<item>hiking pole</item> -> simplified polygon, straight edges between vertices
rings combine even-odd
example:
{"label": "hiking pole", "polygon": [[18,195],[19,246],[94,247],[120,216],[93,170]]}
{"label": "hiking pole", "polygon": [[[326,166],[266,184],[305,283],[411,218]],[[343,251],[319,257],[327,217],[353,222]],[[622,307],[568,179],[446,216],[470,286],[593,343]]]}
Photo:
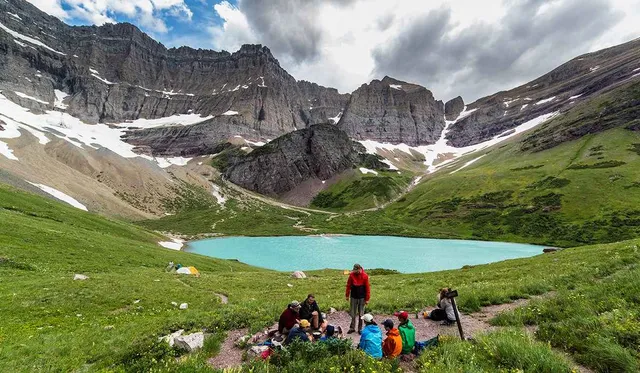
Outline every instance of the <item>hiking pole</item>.
{"label": "hiking pole", "polygon": [[463,341],[465,340],[463,331],[460,318],[456,304],[455,299],[458,295],[458,294],[457,290],[450,290],[445,296],[450,299],[453,307],[460,336]]}

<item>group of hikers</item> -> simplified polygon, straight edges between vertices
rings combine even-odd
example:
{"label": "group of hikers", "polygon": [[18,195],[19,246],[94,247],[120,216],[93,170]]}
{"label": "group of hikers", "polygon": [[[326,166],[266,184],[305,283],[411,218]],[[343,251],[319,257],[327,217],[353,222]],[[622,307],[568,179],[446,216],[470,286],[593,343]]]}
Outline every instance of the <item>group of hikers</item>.
{"label": "group of hikers", "polygon": [[[361,338],[357,347],[374,358],[392,358],[413,353],[417,349],[416,338],[416,331],[409,318],[409,313],[405,311],[399,311],[394,314],[398,320],[397,328],[393,319],[387,319],[381,322],[387,338],[383,338],[382,331],[370,313],[364,313],[365,306],[370,302],[370,287],[369,278],[361,265],[355,263],[347,281],[345,296],[350,305],[351,322],[347,334],[358,332]],[[296,340],[304,342],[326,342],[343,337],[342,328],[329,325],[318,305],[313,294],[309,294],[303,302],[292,301],[283,312],[280,317],[278,325],[278,331],[284,338],[283,344],[287,345]],[[456,321],[456,317],[453,305],[450,299],[446,296],[450,289],[442,288],[438,295],[437,308],[423,315],[424,318],[444,322],[450,324]]]}

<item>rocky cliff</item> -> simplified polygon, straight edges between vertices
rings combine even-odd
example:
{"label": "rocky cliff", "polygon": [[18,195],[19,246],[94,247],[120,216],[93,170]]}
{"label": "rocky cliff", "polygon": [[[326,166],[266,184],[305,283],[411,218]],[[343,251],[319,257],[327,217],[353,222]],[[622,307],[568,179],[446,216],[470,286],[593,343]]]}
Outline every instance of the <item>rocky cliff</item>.
{"label": "rocky cliff", "polygon": [[265,195],[278,196],[293,189],[302,183],[310,179],[326,180],[343,171],[352,168],[359,159],[359,149],[345,133],[332,124],[318,124],[288,134],[278,138],[246,155],[239,155],[232,157],[226,162],[230,165],[224,171],[225,177],[233,183]]}
{"label": "rocky cliff", "polygon": [[457,96],[456,98],[450,100],[445,103],[445,119],[449,121],[455,120],[464,109],[464,102],[461,96]]}
{"label": "rocky cliff", "polygon": [[500,135],[532,119],[544,114],[557,111],[562,112],[568,110],[577,102],[590,99],[609,91],[638,77],[638,68],[640,68],[640,38],[636,40],[610,48],[577,57],[546,74],[528,83],[508,91],[499,92],[493,95],[482,98],[467,106],[467,111],[474,111],[450,127],[447,136],[450,145],[461,147],[476,144]]}
{"label": "rocky cliff", "polygon": [[373,80],[370,84],[365,84],[353,92],[346,109],[338,124],[347,134],[353,138],[360,140],[370,139],[386,143],[403,143],[414,146],[434,143],[439,137],[444,127],[444,104],[440,101],[436,101],[430,91],[421,86],[386,77],[381,80]]}

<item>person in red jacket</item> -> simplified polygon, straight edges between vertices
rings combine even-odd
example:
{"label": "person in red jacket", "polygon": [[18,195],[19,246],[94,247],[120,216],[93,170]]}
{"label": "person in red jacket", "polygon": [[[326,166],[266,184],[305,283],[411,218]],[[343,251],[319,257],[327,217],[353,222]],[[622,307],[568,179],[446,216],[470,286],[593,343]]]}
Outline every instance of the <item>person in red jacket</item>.
{"label": "person in red jacket", "polygon": [[353,270],[349,276],[346,287],[346,297],[347,301],[350,301],[350,310],[351,322],[348,334],[355,332],[355,327],[356,319],[359,320],[358,325],[358,333],[361,333],[363,325],[361,317],[364,313],[365,304],[368,304],[370,297],[370,287],[368,275],[365,272],[361,265],[356,263],[353,267]]}

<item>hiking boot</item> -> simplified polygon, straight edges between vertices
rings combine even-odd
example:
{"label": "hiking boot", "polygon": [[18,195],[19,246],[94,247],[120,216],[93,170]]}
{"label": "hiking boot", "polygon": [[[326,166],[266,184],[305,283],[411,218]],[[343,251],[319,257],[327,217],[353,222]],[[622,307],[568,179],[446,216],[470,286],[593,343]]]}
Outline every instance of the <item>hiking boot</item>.
{"label": "hiking boot", "polygon": [[347,332],[347,334],[351,334],[355,332],[355,330],[353,329],[349,329]]}

